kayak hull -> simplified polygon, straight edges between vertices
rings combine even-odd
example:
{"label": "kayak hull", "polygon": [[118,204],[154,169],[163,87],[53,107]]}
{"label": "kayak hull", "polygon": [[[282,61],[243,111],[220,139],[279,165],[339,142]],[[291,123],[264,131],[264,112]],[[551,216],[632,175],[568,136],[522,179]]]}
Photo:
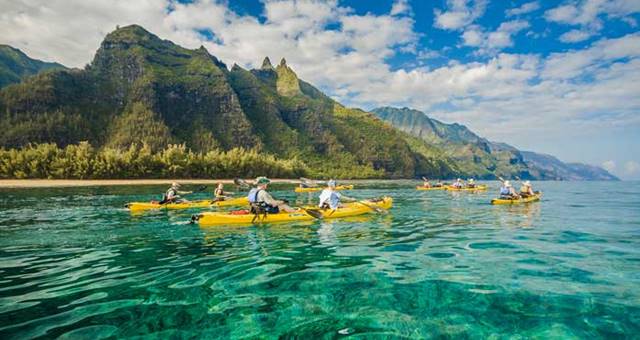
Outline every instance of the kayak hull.
{"label": "kayak hull", "polygon": [[418,186],[417,185],[416,190],[423,191],[427,191],[442,190],[446,190],[446,188],[445,186],[437,187],[430,187]]}
{"label": "kayak hull", "polygon": [[489,188],[485,185],[479,185],[474,188],[458,188],[451,186],[447,186],[445,189],[445,190],[450,191],[483,191],[488,189]]}
{"label": "kayak hull", "polygon": [[275,214],[258,215],[257,217],[253,214],[249,213],[243,214],[236,214],[232,212],[204,212],[191,218],[202,226],[229,225],[242,225],[262,223],[288,222],[305,221],[316,219],[307,213],[304,209],[312,209],[322,214],[322,219],[329,219],[356,216],[370,213],[374,211],[371,207],[388,210],[392,207],[393,201],[391,197],[385,197],[379,201],[374,201],[364,200],[363,204],[356,202],[343,204],[345,206],[335,210],[320,210],[316,207],[306,207],[295,212],[290,213],[282,212]]}
{"label": "kayak hull", "polygon": [[493,199],[490,204],[497,205],[502,205],[519,204],[528,203],[532,202],[539,201],[542,195],[542,193],[538,193],[534,195],[526,198],[514,199]]}
{"label": "kayak hull", "polygon": [[[298,193],[307,192],[314,192],[321,191],[325,188],[323,187],[313,187],[305,188],[297,187],[293,190]],[[354,185],[343,185],[339,186],[336,186],[335,190],[352,190],[354,187]]]}
{"label": "kayak hull", "polygon": [[206,200],[193,201],[181,203],[174,203],[160,204],[156,202],[132,202],[127,204],[126,206],[131,212],[140,211],[151,210],[166,209],[170,210],[204,208],[213,207],[233,206],[248,205],[249,203],[247,197],[239,197],[222,201]]}

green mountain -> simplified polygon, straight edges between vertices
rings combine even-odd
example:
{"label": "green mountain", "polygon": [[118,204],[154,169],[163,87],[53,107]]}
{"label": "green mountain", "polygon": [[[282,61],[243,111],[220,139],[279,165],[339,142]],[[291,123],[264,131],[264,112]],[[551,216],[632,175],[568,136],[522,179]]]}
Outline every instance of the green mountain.
{"label": "green mountain", "polygon": [[445,124],[437,120],[427,117],[423,112],[407,108],[381,107],[372,111],[382,119],[389,122],[395,127],[442,150],[444,154],[456,162],[463,175],[487,179],[493,179],[497,176],[510,177],[531,178],[527,166],[518,150],[503,144],[493,143],[477,135],[464,126],[456,123],[452,124]]}
{"label": "green mountain", "polygon": [[532,168],[532,172],[536,178],[548,180],[611,180],[616,181],[620,179],[611,174],[604,169],[600,167],[578,163],[565,163],[550,155],[537,153],[526,151],[521,151],[525,161]]}
{"label": "green mountain", "polygon": [[30,58],[20,50],[7,45],[0,44],[0,88],[4,87],[11,84],[18,83],[27,76],[33,75],[43,71],[54,69],[64,69],[63,65],[56,63],[45,62]]}
{"label": "green mountain", "polygon": [[0,137],[0,147],[19,148],[32,143],[55,143],[62,146],[88,141],[97,148],[127,149],[130,145],[143,143],[155,151],[163,150],[170,144],[181,144],[198,153],[219,152],[239,147],[274,155],[279,158],[305,161],[313,176],[360,177],[412,177],[419,175],[442,177],[457,173],[455,165],[436,148],[396,130],[370,113],[342,106],[308,83],[300,80],[284,59],[275,68],[266,57],[260,69],[247,70],[235,64],[231,69],[203,48],[189,50],[157,37],[137,25],[117,29],[105,37],[92,62],[84,70],[64,70],[42,73],[0,90],[0,129],[5,132]]}
{"label": "green mountain", "polygon": [[618,180],[616,177],[599,167],[576,163],[564,163],[553,156],[521,151],[507,144],[493,142],[479,136],[464,126],[456,123],[452,124],[446,124],[431,118],[421,111],[405,108],[381,107],[372,111],[382,119],[389,122],[395,127],[419,139],[440,149],[448,157],[454,160],[461,173],[465,175],[488,179],[492,179],[501,176],[507,178],[569,180]]}

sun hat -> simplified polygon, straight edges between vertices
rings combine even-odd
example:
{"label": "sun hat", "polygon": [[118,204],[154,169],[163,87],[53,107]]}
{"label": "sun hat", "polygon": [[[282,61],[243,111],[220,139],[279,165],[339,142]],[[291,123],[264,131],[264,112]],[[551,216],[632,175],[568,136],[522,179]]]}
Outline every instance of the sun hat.
{"label": "sun hat", "polygon": [[505,188],[506,187],[510,187],[511,185],[509,181],[508,180],[504,181]]}
{"label": "sun hat", "polygon": [[468,182],[473,183],[474,181],[474,179],[469,179]]}
{"label": "sun hat", "polygon": [[335,188],[337,184],[335,180],[329,180],[327,184],[329,188],[330,187]]}
{"label": "sun hat", "polygon": [[270,181],[267,177],[261,176],[256,178],[256,183],[259,184],[269,184],[270,182]]}
{"label": "sun hat", "polygon": [[171,185],[172,188],[179,188],[180,186],[180,184],[176,182],[173,182]]}
{"label": "sun hat", "polygon": [[530,181],[526,180],[528,181],[523,182],[523,185],[526,186],[530,187],[531,185]]}

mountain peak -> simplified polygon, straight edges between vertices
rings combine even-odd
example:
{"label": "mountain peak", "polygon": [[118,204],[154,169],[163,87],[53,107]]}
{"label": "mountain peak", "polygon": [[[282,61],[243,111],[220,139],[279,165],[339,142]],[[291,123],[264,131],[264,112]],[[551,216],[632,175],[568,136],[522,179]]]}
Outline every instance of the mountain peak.
{"label": "mountain peak", "polygon": [[262,63],[261,70],[274,70],[274,68],[268,56],[266,56],[263,61]]}
{"label": "mountain peak", "polygon": [[282,59],[279,65],[276,69],[277,75],[277,90],[280,95],[287,96],[292,96],[302,94],[300,87],[299,80],[295,72],[291,68],[287,66],[285,58]]}

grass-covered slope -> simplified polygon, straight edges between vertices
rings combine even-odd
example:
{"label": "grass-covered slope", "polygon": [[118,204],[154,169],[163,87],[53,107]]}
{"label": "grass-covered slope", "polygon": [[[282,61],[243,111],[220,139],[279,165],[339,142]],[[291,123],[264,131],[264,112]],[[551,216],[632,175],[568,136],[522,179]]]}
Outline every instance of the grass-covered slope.
{"label": "grass-covered slope", "polygon": [[64,69],[63,65],[56,63],[45,62],[35,59],[30,58],[20,50],[7,45],[0,44],[0,88],[4,87],[11,84],[18,83],[28,76],[34,75],[43,71],[54,69]]}

